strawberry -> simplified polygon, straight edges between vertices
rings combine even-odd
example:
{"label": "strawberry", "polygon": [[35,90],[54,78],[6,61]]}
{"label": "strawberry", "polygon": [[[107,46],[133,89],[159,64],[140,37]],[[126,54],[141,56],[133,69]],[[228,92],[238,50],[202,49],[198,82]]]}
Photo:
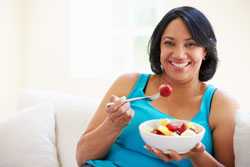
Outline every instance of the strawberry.
{"label": "strawberry", "polygon": [[178,127],[176,131],[176,133],[180,135],[187,129],[187,125],[184,123],[182,123],[181,126]]}
{"label": "strawberry", "polygon": [[177,131],[178,127],[176,124],[170,123],[165,126],[170,130],[170,131],[175,132]]}
{"label": "strawberry", "polygon": [[161,86],[160,84],[159,91],[161,96],[164,97],[168,97],[172,92],[172,87],[170,85],[166,84],[162,84]]}
{"label": "strawberry", "polygon": [[162,132],[156,129],[155,130],[154,129],[152,133],[159,135],[164,135]]}

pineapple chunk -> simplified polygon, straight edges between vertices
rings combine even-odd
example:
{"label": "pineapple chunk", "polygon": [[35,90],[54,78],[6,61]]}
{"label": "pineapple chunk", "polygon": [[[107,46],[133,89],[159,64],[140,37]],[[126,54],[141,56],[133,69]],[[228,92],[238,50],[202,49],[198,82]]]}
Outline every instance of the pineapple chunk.
{"label": "pineapple chunk", "polygon": [[189,129],[188,129],[182,133],[181,136],[192,136],[197,134],[193,131]]}
{"label": "pineapple chunk", "polygon": [[170,123],[169,122],[169,121],[165,119],[161,119],[159,122],[160,125],[165,126]]}
{"label": "pineapple chunk", "polygon": [[144,131],[147,132],[152,132],[153,130],[153,128],[148,126],[144,128]]}
{"label": "pineapple chunk", "polygon": [[191,123],[188,123],[187,127],[188,125],[188,129],[190,129],[194,131],[196,133],[198,133],[202,130],[200,128]]}
{"label": "pineapple chunk", "polygon": [[172,135],[172,132],[168,130],[169,129],[165,126],[160,125],[158,128],[159,131],[165,135],[170,136]]}
{"label": "pineapple chunk", "polygon": [[193,124],[189,122],[187,125],[188,129],[190,129],[194,128],[194,125]]}

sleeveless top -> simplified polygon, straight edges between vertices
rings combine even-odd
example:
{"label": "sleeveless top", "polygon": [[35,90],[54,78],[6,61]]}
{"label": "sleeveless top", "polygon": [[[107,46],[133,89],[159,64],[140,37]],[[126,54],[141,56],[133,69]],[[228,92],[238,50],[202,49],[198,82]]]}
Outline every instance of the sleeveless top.
{"label": "sleeveless top", "polygon": [[[184,159],[177,161],[173,161],[165,162],[161,160],[152,153],[145,149],[144,146],[145,144],[140,136],[138,126],[143,122],[147,120],[153,119],[166,118],[173,119],[175,118],[165,113],[161,112],[151,105],[150,101],[142,100],[136,101],[129,103],[133,111],[134,109],[134,116],[129,123],[127,127],[123,128],[120,134],[116,140],[112,145],[109,152],[105,158],[106,159],[94,160],[90,160],[86,162],[96,167],[135,167],[139,166],[148,167],[191,167],[192,164],[190,159]],[[191,120],[201,125],[205,128],[205,134],[202,140],[202,142],[205,146],[207,152],[213,155],[213,150],[212,131],[209,125],[209,115],[212,98],[216,88],[211,85],[208,85],[201,100],[200,109],[197,113]],[[127,98],[137,97],[141,96],[145,96],[144,89],[150,77],[150,74],[140,74],[132,90],[129,94]]]}

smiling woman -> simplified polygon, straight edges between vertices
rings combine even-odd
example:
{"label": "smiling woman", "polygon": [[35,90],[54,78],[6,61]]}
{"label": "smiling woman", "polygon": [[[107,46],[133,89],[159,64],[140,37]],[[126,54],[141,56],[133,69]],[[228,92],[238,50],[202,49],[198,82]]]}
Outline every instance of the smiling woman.
{"label": "smiling woman", "polygon": [[[168,166],[179,166],[183,167],[200,166],[234,166],[233,138],[235,119],[235,113],[237,109],[236,102],[217,88],[205,82],[212,78],[216,72],[218,59],[217,56],[216,38],[212,26],[206,17],[202,12],[195,8],[187,6],[175,8],[166,13],[156,26],[152,34],[149,44],[149,57],[153,74],[148,74],[136,73],[121,75],[112,85],[104,97],[86,130],[81,137],[78,144],[76,154],[79,167],[86,163],[97,167],[102,166],[141,166],[148,167],[157,166],[161,167]],[[139,135],[138,127],[145,121],[158,118],[188,120],[201,125],[204,129],[204,136],[200,143],[196,144],[194,148],[183,154],[169,148],[168,153],[164,152],[154,145],[146,145],[146,149],[143,147],[145,144]],[[131,98],[151,95],[157,93],[160,85],[169,84],[173,88],[173,92],[166,98],[161,96],[149,103],[147,100],[132,101],[128,104],[123,97]]]}

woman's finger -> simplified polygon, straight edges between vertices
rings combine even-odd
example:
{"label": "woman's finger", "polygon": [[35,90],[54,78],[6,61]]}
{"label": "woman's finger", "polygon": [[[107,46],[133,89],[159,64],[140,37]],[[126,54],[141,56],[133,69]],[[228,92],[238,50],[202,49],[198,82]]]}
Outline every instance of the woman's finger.
{"label": "woman's finger", "polygon": [[119,98],[117,96],[113,95],[111,95],[110,100],[110,102],[114,102]]}
{"label": "woman's finger", "polygon": [[117,111],[123,104],[125,104],[125,102],[124,102],[125,100],[122,100],[125,98],[120,98],[114,95],[112,95],[110,99],[110,102],[106,104],[106,111],[109,113]]}
{"label": "woman's finger", "polygon": [[119,97],[113,95],[110,100],[113,102],[109,102],[106,106],[107,109],[106,110],[108,114],[109,119],[113,122],[115,126],[122,127],[125,125],[127,125],[131,118],[132,118],[133,114],[132,109],[131,111],[130,104],[127,102],[126,102],[124,97],[119,98]]}
{"label": "woman's finger", "polygon": [[195,152],[204,152],[205,150],[205,146],[201,143],[197,143],[199,144],[195,144],[197,145],[190,151]]}
{"label": "woman's finger", "polygon": [[184,157],[190,157],[196,155],[198,153],[203,153],[205,151],[205,147],[202,143],[198,143],[197,145],[196,143],[196,146],[188,152],[184,154],[181,154],[183,158]]}
{"label": "woman's finger", "polygon": [[115,120],[118,125],[119,126],[123,127],[127,125],[131,119],[132,117],[129,115],[124,116],[126,115],[122,116],[118,118]]}
{"label": "woman's finger", "polygon": [[165,161],[169,161],[174,159],[169,155],[171,154],[165,154],[160,150],[156,148],[152,148],[153,152],[161,159]]}
{"label": "woman's finger", "polygon": [[130,108],[123,108],[125,109],[121,110],[120,109],[115,112],[110,113],[110,115],[109,115],[113,120],[123,116],[126,115],[128,115],[127,112]]}
{"label": "woman's finger", "polygon": [[112,95],[111,99],[110,99],[112,104],[114,105],[111,105],[114,111],[116,111],[120,108],[126,104],[128,104],[125,100],[125,98],[123,97],[120,98],[114,95]]}
{"label": "woman's finger", "polygon": [[177,152],[173,150],[169,150],[168,156],[172,159],[174,160],[178,160],[182,159],[182,156]]}
{"label": "woman's finger", "polygon": [[113,107],[111,107],[115,104],[112,102],[110,102],[106,104],[106,111],[107,113],[111,113],[113,111]]}
{"label": "woman's finger", "polygon": [[173,160],[171,156],[168,154],[163,153],[162,151],[156,148],[154,148],[148,145],[145,145],[145,148],[156,155],[158,157],[162,160],[164,161],[168,161]]}

